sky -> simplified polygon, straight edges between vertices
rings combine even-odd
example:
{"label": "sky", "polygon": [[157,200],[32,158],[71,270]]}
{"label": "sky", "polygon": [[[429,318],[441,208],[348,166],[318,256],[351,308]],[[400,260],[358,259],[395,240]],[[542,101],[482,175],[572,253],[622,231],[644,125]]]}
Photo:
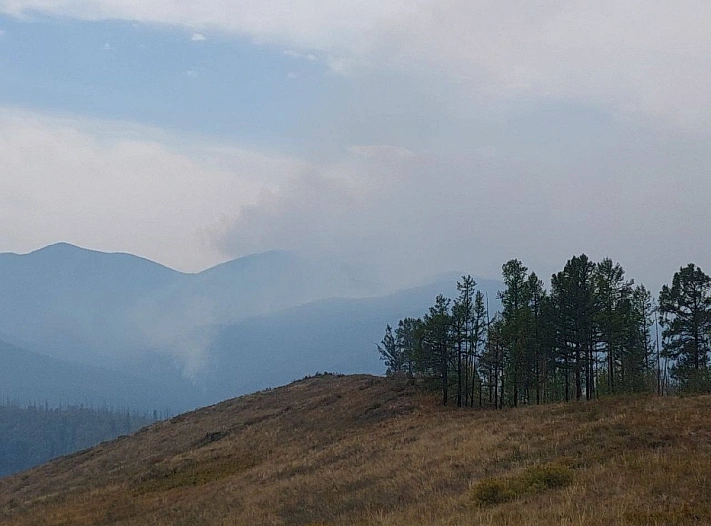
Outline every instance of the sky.
{"label": "sky", "polygon": [[362,0],[272,0],[0,0],[0,251],[26,252],[60,240],[99,250],[132,252],[183,271],[196,271],[232,258],[273,249],[288,249],[358,264],[383,281],[401,285],[441,271],[462,270],[484,277],[498,277],[502,263],[515,256],[544,277],[560,269],[569,257],[584,252],[594,259],[609,257],[621,262],[631,276],[656,288],[690,260],[711,271],[708,226],[711,222],[711,12],[706,2],[539,0]]}

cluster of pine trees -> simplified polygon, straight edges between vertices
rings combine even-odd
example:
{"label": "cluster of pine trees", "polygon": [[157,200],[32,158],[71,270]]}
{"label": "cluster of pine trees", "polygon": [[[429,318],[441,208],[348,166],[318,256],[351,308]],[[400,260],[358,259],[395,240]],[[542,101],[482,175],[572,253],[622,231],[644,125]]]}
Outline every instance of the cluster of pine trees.
{"label": "cluster of pine trees", "polygon": [[389,325],[378,349],[389,374],[402,373],[436,383],[445,405],[455,398],[457,406],[478,406],[502,407],[576,399],[589,399],[608,394],[644,392],[711,391],[709,356],[711,349],[711,278],[691,263],[674,274],[672,284],[663,286],[656,303],[647,288],[626,278],[624,269],[609,258],[596,263],[583,254],[569,259],[563,270],[553,275],[548,291],[540,278],[516,259],[503,264],[504,291],[499,291],[500,309],[490,316],[487,299],[469,275],[457,282],[458,297],[453,300],[440,295],[424,317],[402,319],[394,330]]}

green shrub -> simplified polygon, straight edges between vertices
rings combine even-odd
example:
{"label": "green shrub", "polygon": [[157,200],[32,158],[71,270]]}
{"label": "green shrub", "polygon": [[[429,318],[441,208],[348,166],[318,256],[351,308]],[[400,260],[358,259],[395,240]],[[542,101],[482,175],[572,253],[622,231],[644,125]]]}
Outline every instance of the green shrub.
{"label": "green shrub", "polygon": [[567,486],[573,481],[573,473],[571,469],[565,466],[554,464],[532,466],[519,475],[502,478],[493,478],[482,480],[472,488],[472,495],[476,503],[480,506],[495,505],[516,499],[526,495],[541,493],[550,489],[559,489]]}
{"label": "green shrub", "polygon": [[571,469],[565,466],[552,464],[542,465],[530,467],[524,474],[525,482],[529,488],[541,488],[541,490],[562,488],[570,484],[573,478],[573,473]]}
{"label": "green shrub", "polygon": [[487,479],[478,483],[472,490],[475,502],[481,506],[498,504],[512,500],[517,497],[508,479]]}

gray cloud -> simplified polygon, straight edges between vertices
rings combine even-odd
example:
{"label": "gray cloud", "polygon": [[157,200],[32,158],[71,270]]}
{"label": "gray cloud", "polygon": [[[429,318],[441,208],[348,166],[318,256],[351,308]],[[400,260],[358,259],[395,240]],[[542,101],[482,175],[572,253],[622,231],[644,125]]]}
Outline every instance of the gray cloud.
{"label": "gray cloud", "polygon": [[300,168],[299,161],[246,149],[202,145],[198,142],[188,143],[159,131],[133,125],[67,117],[50,117],[22,111],[4,110],[0,114],[0,221],[3,225],[0,242],[4,250],[27,251],[62,240],[97,249],[133,252],[185,270],[197,270],[224,260],[225,256],[212,247],[209,232],[219,225],[230,221],[240,206],[257,201],[259,193]]}
{"label": "gray cloud", "polygon": [[4,250],[27,251],[61,239],[94,248],[134,252],[181,269],[196,270],[229,258],[275,248],[287,248],[359,264],[384,281],[404,285],[424,275],[457,268],[493,278],[506,258],[519,257],[544,277],[561,267],[569,256],[584,251],[595,258],[609,256],[619,259],[635,277],[656,288],[680,265],[693,260],[702,265],[711,258],[711,248],[706,241],[711,215],[711,178],[707,177],[711,159],[704,136],[662,132],[627,122],[610,124],[583,144],[574,136],[568,145],[559,139],[570,130],[541,126],[537,138],[527,134],[512,145],[492,134],[493,144],[472,144],[471,153],[439,155],[392,145],[353,145],[327,161],[295,159],[234,146],[205,144],[135,125],[4,110],[0,115],[0,158],[4,175],[0,182],[0,219],[5,227],[0,239]]}
{"label": "gray cloud", "polygon": [[672,3],[655,2],[629,3],[608,0],[592,3],[581,0],[556,1],[520,0],[504,3],[488,0],[471,2],[423,0],[404,2],[399,0],[347,2],[340,0],[239,1],[215,0],[137,2],[129,0],[0,0],[0,12],[23,17],[35,12],[87,19],[121,19],[217,30],[252,37],[258,42],[279,47],[297,56],[321,58],[335,70],[357,74],[374,69],[408,71],[431,70],[460,85],[460,96],[467,100],[496,100],[525,96],[563,98],[608,105],[620,113],[645,114],[682,127],[708,127],[711,123],[711,105],[707,101],[711,86],[711,11],[703,0],[682,0]]}
{"label": "gray cloud", "polygon": [[358,152],[316,173],[305,173],[246,207],[221,238],[223,250],[235,253],[261,248],[285,246],[348,259],[379,273],[382,279],[403,284],[421,276],[450,269],[464,270],[491,277],[499,276],[500,265],[509,258],[519,257],[546,279],[574,254],[585,252],[595,259],[609,256],[620,260],[633,276],[655,289],[687,260],[705,261],[711,258],[711,249],[704,240],[710,219],[711,181],[706,170],[711,157],[703,142],[684,142],[668,137],[630,135],[627,139],[610,146],[591,145],[588,154],[564,158],[552,164],[543,155],[515,159],[476,154],[456,159],[417,154],[403,155],[398,148],[353,148]]}
{"label": "gray cloud", "polygon": [[[457,268],[495,277],[506,258],[519,257],[546,277],[575,253],[618,258],[633,275],[655,287],[690,259],[703,265],[711,256],[706,229],[711,222],[708,138],[711,131],[711,12],[702,1],[658,2],[492,1],[246,1],[215,0],[140,2],[124,0],[0,0],[0,12],[29,16],[33,11],[92,20],[116,18],[181,26],[191,33],[208,30],[249,36],[259,44],[274,46],[294,60],[322,61],[343,75],[345,89],[321,104],[315,135],[300,159],[259,152],[241,145],[212,145],[123,124],[26,116],[0,118],[0,159],[10,176],[0,181],[1,219],[8,226],[2,246],[27,249],[62,238],[99,248],[130,250],[182,268],[195,268],[227,258],[274,248],[290,248],[349,260],[367,266],[386,279],[406,281],[421,275]],[[31,207],[39,212],[28,218],[22,214]]]}

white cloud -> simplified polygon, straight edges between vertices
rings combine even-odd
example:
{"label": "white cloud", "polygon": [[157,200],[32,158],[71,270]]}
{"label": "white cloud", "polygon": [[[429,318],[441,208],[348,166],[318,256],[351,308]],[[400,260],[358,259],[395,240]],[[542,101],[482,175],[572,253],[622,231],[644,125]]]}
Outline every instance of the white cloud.
{"label": "white cloud", "polygon": [[318,57],[312,53],[302,53],[297,51],[291,50],[284,51],[284,55],[288,56],[292,58],[301,59],[307,60],[313,62],[318,61]]}
{"label": "white cloud", "polygon": [[0,249],[23,252],[61,240],[101,250],[133,252],[181,269],[196,270],[229,258],[279,247],[348,259],[400,285],[417,276],[454,268],[496,277],[502,262],[518,256],[543,276],[558,269],[570,255],[584,251],[596,258],[611,256],[620,260],[632,275],[654,288],[683,263],[711,259],[706,225],[711,224],[711,182],[706,171],[711,162],[706,140],[640,133],[638,128],[622,129],[619,140],[589,144],[551,163],[539,151],[502,155],[489,144],[473,145],[470,156],[443,158],[392,145],[354,145],[329,162],[309,162],[237,146],[210,144],[127,123],[42,115],[5,109],[0,113],[0,225]]}
{"label": "white cloud", "polygon": [[103,49],[104,50],[112,50],[112,48],[111,44],[107,42],[107,43],[104,44]]}
{"label": "white cloud", "polygon": [[197,33],[197,32],[192,34],[191,39],[192,42],[201,42],[206,40],[206,37],[201,33]]}
{"label": "white cloud", "polygon": [[705,141],[693,141],[680,145],[675,138],[653,141],[631,135],[619,144],[594,147],[585,154],[576,151],[554,166],[535,153],[500,159],[486,144],[468,157],[444,159],[389,146],[351,147],[350,154],[332,163],[312,167],[263,194],[256,203],[244,206],[233,224],[228,224],[221,237],[226,252],[253,251],[277,247],[297,249],[344,258],[394,284],[407,285],[416,277],[454,269],[497,278],[502,262],[518,257],[544,277],[560,269],[570,256],[584,251],[594,258],[611,257],[620,260],[632,276],[655,289],[685,262],[711,260],[711,249],[705,241],[707,226],[711,221],[711,183],[705,167],[711,163]]}
{"label": "white cloud", "polygon": [[129,124],[72,118],[53,117],[8,109],[0,111],[0,164],[4,169],[0,181],[0,246],[2,251],[24,252],[62,240],[101,250],[136,253],[181,269],[197,270],[226,259],[213,244],[211,233],[236,219],[240,208],[257,201],[261,193],[302,169],[300,161],[241,148],[204,146],[197,142],[181,140],[159,131]]}
{"label": "white cloud", "polygon": [[339,0],[279,0],[268,2],[260,0],[197,0],[188,3],[178,0],[139,2],[131,0],[0,0],[0,12],[21,16],[37,12],[91,20],[118,19],[177,25],[192,28],[210,28],[252,37],[256,42],[283,47],[290,54],[311,60],[318,57],[336,71],[350,73],[365,68],[433,70],[462,86],[463,95],[476,98],[546,97],[567,98],[609,106],[620,112],[644,113],[683,126],[711,126],[711,31],[711,12],[705,0],[680,0],[676,2],[563,1],[531,0],[461,2],[457,0],[366,0],[358,2]]}
{"label": "white cloud", "polygon": [[199,72],[193,69],[191,69],[184,72],[185,75],[192,78],[196,78],[199,76]]}

